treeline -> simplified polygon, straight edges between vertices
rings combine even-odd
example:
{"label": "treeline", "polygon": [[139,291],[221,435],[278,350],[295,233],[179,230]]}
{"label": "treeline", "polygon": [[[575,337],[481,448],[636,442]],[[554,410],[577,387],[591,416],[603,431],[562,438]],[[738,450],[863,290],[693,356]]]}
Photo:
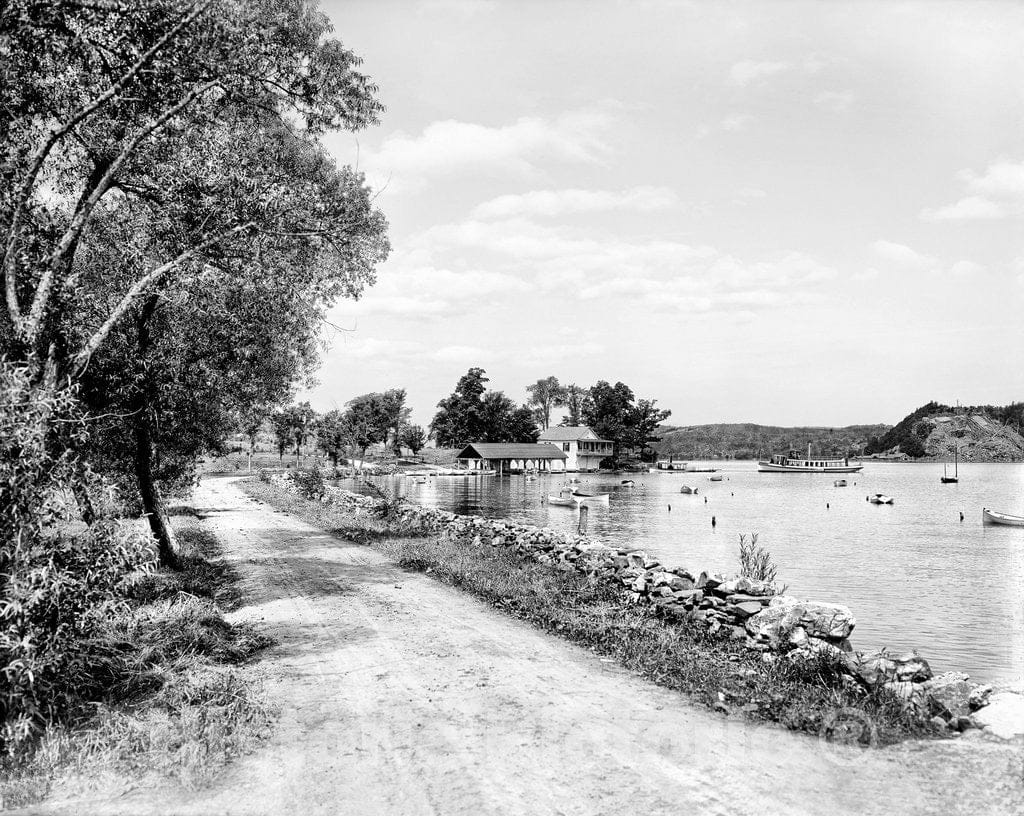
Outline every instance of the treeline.
{"label": "treeline", "polygon": [[88,687],[90,635],[124,595],[126,575],[151,557],[150,543],[119,522],[119,516],[145,514],[163,567],[178,565],[173,533],[165,521],[164,496],[192,482],[198,456],[217,450],[228,433],[290,399],[293,386],[315,366],[324,311],[338,298],[359,295],[389,251],[385,224],[360,173],[335,164],[320,141],[323,134],[373,125],[382,108],[357,56],[332,37],[326,17],[302,0],[149,0],[146,4],[12,1],[0,5],[0,98],[4,99],[0,145],[0,262],[5,284],[0,316],[0,542],[0,754],[39,731]]}
{"label": "treeline", "polygon": [[662,429],[662,440],[656,447],[659,455],[691,459],[746,459],[765,458],[775,453],[784,453],[792,448],[804,452],[809,443],[814,454],[824,456],[859,456],[870,439],[886,432],[890,426],[882,425],[858,425],[842,427],[799,426],[795,427],[767,426],[750,423],[711,424],[678,428],[666,427]]}
{"label": "treeline", "polygon": [[870,439],[864,451],[868,454],[882,453],[898,447],[901,452],[915,458],[926,455],[925,443],[932,430],[931,423],[921,421],[935,415],[982,415],[1020,431],[1024,426],[1024,402],[1016,402],[1003,406],[984,405],[952,407],[932,400],[909,414],[885,433]]}
{"label": "treeline", "polygon": [[566,408],[560,424],[564,426],[588,426],[600,437],[614,442],[613,460],[628,450],[642,456],[652,442],[658,441],[653,432],[672,412],[656,408],[656,400],[637,399],[631,389],[619,381],[614,386],[603,380],[586,389],[574,383],[562,386],[555,375],[540,379],[526,387],[529,397],[526,405],[519,406],[499,391],[485,391],[486,378],[484,369],[473,367],[459,380],[453,393],[438,403],[438,410],[430,425],[430,433],[440,447],[458,447],[472,441],[489,442],[535,442],[542,431],[550,427],[555,408]]}

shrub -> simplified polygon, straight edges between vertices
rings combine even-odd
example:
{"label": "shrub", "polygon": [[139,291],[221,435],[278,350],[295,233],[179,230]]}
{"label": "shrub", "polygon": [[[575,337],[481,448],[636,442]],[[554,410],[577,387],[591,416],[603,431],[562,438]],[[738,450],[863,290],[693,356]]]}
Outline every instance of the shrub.
{"label": "shrub", "polygon": [[770,554],[766,549],[757,546],[758,533],[751,533],[749,545],[745,534],[739,534],[740,568],[740,576],[755,580],[769,582],[774,582],[777,571],[777,567]]}
{"label": "shrub", "polygon": [[110,519],[97,519],[86,531],[74,532],[71,490],[88,491],[93,480],[72,452],[83,431],[76,415],[73,394],[52,385],[31,383],[27,369],[0,360],[0,543],[0,675],[0,755],[11,755],[27,740],[43,730],[47,722],[67,712],[102,681],[104,663],[112,655],[95,649],[94,639],[104,623],[118,610],[131,574],[144,567],[152,558],[148,535]]}
{"label": "shrub", "polygon": [[326,484],[321,470],[318,464],[314,463],[313,467],[308,471],[296,471],[294,475],[294,482],[301,496],[308,499],[315,500],[321,500],[326,493]]}

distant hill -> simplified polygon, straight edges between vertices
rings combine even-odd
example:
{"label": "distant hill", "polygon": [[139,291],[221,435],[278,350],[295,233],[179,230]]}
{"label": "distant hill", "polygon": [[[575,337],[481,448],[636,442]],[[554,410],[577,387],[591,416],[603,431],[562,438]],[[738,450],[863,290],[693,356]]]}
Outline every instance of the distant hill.
{"label": "distant hill", "polygon": [[659,455],[696,460],[720,459],[724,458],[749,459],[764,457],[794,449],[805,452],[809,442],[813,455],[859,456],[870,440],[887,434],[891,427],[883,424],[850,426],[837,428],[808,426],[792,427],[764,426],[751,423],[735,424],[714,424],[683,427],[663,426],[659,431],[662,440],[652,445]]}
{"label": "distant hill", "polygon": [[903,455],[910,458],[952,458],[955,449],[962,461],[1001,462],[1024,461],[1024,437],[1020,434],[1024,423],[1024,403],[1016,403],[1006,406],[976,406],[956,408],[934,402],[930,402],[914,411],[884,433],[869,441],[864,452],[870,455]]}

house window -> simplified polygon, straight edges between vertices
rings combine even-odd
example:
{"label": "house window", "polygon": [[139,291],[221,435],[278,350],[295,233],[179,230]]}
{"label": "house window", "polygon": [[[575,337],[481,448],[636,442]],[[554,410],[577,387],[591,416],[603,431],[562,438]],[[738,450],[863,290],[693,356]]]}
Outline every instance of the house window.
{"label": "house window", "polygon": [[563,452],[567,452],[567,454],[570,450],[570,443],[564,441],[563,446]]}

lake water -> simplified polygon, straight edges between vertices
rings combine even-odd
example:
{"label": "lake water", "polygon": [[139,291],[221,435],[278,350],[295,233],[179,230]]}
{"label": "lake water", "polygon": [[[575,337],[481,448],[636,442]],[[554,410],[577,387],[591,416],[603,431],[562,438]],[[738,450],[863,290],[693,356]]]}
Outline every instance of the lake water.
{"label": "lake water", "polygon": [[[868,462],[859,474],[845,474],[849,487],[835,488],[833,474],[758,474],[755,461],[706,463],[719,468],[724,481],[710,483],[708,474],[651,473],[624,475],[580,474],[581,487],[614,489],[608,507],[592,506],[589,512],[589,534],[603,543],[647,550],[669,566],[684,566],[696,575],[701,570],[735,572],[738,568],[738,535],[759,532],[759,544],[770,550],[778,566],[778,579],[797,597],[848,604],[858,621],[852,640],[856,649],[917,647],[936,671],[963,670],[980,682],[1024,678],[1024,528],[982,526],[982,506],[1024,515],[1024,464],[959,464],[959,484],[940,485],[941,465]],[[423,485],[405,477],[390,477],[389,485],[412,501],[461,513],[509,519],[562,531],[576,530],[578,511],[541,502],[567,482],[564,475],[543,475],[533,482],[520,477],[431,478]],[[868,504],[865,496],[878,492],[895,497],[894,506]],[[698,488],[698,495],[679,494],[683,483]],[[618,489],[623,478],[634,478],[634,489]]]}

